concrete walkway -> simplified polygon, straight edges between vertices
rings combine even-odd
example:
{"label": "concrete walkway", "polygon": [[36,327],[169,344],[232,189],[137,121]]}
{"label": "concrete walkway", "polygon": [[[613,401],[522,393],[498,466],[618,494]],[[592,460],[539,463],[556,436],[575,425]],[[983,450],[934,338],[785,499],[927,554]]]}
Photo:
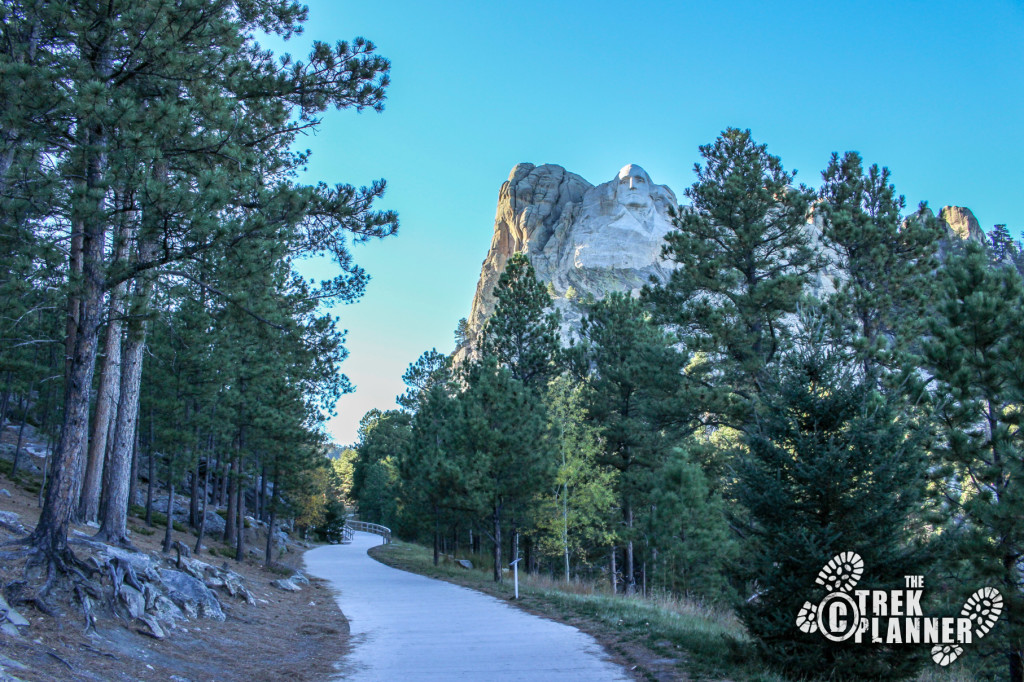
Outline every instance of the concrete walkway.
{"label": "concrete walkway", "polygon": [[336,601],[350,622],[353,650],[341,663],[342,680],[393,680],[401,682],[472,680],[589,680],[630,680],[620,667],[610,662],[596,640],[574,628],[529,614],[490,596],[448,583],[391,568],[369,557],[366,550],[382,541],[378,536],[356,532],[353,544],[326,546],[306,552],[305,561],[309,573],[328,580],[340,593]]}

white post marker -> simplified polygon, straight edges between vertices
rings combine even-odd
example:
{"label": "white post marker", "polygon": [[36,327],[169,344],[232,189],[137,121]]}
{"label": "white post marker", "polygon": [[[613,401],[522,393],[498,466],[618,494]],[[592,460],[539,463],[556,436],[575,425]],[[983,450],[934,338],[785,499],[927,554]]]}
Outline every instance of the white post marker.
{"label": "white post marker", "polygon": [[513,567],[514,577],[514,587],[515,599],[518,600],[519,598],[518,581],[518,563],[522,558],[518,558],[509,564]]}

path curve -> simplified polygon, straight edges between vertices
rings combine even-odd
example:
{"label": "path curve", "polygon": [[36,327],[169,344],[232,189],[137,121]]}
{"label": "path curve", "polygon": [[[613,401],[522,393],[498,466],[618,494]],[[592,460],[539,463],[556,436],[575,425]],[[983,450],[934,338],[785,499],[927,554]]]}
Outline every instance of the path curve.
{"label": "path curve", "polygon": [[381,543],[378,536],[357,532],[351,545],[327,545],[307,552],[304,559],[309,573],[329,581],[339,593],[335,600],[350,622],[353,650],[342,663],[342,680],[394,680],[402,682],[470,680],[630,680],[621,668],[611,662],[596,640],[574,628],[526,613],[493,597],[463,587],[385,566],[367,555],[367,549]]}

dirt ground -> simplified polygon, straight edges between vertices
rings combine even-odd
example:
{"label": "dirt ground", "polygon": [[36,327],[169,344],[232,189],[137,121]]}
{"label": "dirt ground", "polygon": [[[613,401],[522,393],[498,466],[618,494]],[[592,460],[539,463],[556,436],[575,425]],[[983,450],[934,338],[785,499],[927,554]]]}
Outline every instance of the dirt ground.
{"label": "dirt ground", "polygon": [[[199,618],[182,624],[185,629],[169,630],[165,640],[157,640],[137,632],[135,626],[116,619],[99,620],[95,634],[84,634],[85,621],[78,607],[69,603],[56,603],[62,615],[55,619],[25,604],[10,604],[31,622],[19,638],[0,633],[0,681],[7,674],[24,681],[81,680],[173,680],[177,682],[248,682],[279,680],[309,682],[331,679],[348,648],[348,624],[335,602],[329,586],[315,578],[299,592],[286,592],[270,585],[271,580],[286,577],[302,566],[301,548],[292,548],[271,571],[254,561],[242,563],[205,553],[195,558],[218,566],[224,563],[245,578],[245,584],[257,601],[255,607],[218,593],[226,616],[225,622]],[[11,493],[9,497],[0,492],[0,510],[16,512],[26,527],[35,525],[39,512],[36,496],[0,474],[0,488]],[[24,561],[0,560],[0,585],[23,578]],[[132,535],[138,549],[159,552],[163,536],[162,528],[148,536],[138,529]],[[191,534],[174,532],[174,537],[192,546],[196,540]],[[148,530],[141,519],[129,518],[129,528]],[[17,537],[0,527],[0,543]],[[217,540],[203,540],[208,547],[223,548]],[[72,526],[91,535],[95,528]]]}

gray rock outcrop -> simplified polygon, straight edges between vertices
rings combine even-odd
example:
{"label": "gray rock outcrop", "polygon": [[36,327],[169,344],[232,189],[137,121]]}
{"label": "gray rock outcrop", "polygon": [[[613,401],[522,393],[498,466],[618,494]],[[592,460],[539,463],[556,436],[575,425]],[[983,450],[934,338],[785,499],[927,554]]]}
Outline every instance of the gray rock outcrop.
{"label": "gray rock outcrop", "polygon": [[[625,165],[612,180],[596,186],[558,165],[521,163],[514,167],[499,193],[491,246],[484,261],[468,319],[471,337],[479,332],[495,308],[493,291],[510,256],[520,252],[528,255],[539,280],[550,284],[554,308],[561,312],[563,341],[569,340],[579,328],[587,299],[599,300],[612,291],[635,293],[652,279],[665,282],[674,266],[660,257],[665,236],[673,229],[669,212],[672,207],[685,212],[686,207],[678,207],[676,195],[667,186],[654,184],[648,174],[636,164]],[[846,276],[839,258],[822,243],[820,215],[813,211],[807,222],[808,235],[828,264],[812,276],[807,292],[818,297],[830,295]],[[948,239],[987,241],[974,214],[965,207],[945,206],[938,216],[948,231]],[[456,350],[456,362],[465,358],[471,350],[464,347]],[[948,242],[943,241],[939,251],[943,253]]]}
{"label": "gray rock outcrop", "polygon": [[469,319],[471,329],[479,330],[492,312],[495,304],[492,291],[505,267],[508,258],[515,253],[524,252],[532,257],[541,252],[554,233],[557,224],[564,225],[572,220],[562,218],[573,209],[593,186],[581,177],[553,164],[538,166],[526,163],[516,165],[500,188],[491,246],[483,263]]}
{"label": "gray rock outcrop", "polygon": [[612,291],[638,291],[652,276],[664,280],[671,266],[659,257],[664,237],[672,228],[668,211],[677,205],[676,195],[666,186],[654,184],[648,174],[636,164],[625,165],[612,180],[596,186],[556,165],[517,164],[500,190],[491,247],[483,264],[469,319],[471,331],[478,332],[494,308],[493,290],[510,256],[520,251],[528,255],[540,280],[552,283],[556,307],[563,314],[563,336],[578,326],[582,313],[577,301],[589,298],[600,299]]}
{"label": "gray rock outcrop", "polygon": [[161,582],[167,591],[167,595],[173,603],[192,618],[200,616],[221,621],[225,619],[220,603],[213,592],[201,581],[185,572],[168,569],[160,569]]}
{"label": "gray rock outcrop", "polygon": [[986,236],[973,212],[968,208],[956,206],[944,206],[939,213],[939,219],[944,225],[948,231],[950,236],[964,240],[971,240],[983,243],[987,242]]}

